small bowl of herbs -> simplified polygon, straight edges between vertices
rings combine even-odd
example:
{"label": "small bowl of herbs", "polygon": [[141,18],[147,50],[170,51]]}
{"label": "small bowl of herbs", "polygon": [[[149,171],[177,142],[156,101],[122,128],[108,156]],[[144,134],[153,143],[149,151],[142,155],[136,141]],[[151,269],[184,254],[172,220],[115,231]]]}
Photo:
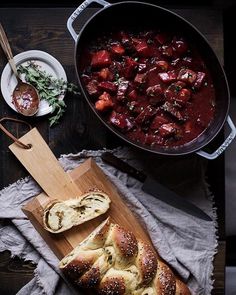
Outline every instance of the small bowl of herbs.
{"label": "small bowl of herbs", "polygon": [[[27,82],[33,85],[37,90],[40,98],[39,109],[36,115],[37,117],[49,114],[49,118],[50,126],[57,124],[65,112],[66,106],[64,99],[66,92],[70,92],[75,94],[78,93],[78,89],[73,83],[68,83],[65,71],[61,64],[52,56],[46,52],[35,50],[31,50],[19,54],[14,57],[18,72],[23,81]],[[10,68],[9,64],[7,64],[2,73],[1,82],[1,88],[3,96],[9,106],[16,111],[14,104],[12,102],[12,90],[16,85],[17,82]]]}

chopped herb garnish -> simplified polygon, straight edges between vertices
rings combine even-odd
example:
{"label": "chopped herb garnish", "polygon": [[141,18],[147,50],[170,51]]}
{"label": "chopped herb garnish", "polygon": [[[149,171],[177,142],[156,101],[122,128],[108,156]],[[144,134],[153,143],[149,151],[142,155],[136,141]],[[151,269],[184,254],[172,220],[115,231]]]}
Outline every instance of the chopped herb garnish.
{"label": "chopped herb garnish", "polygon": [[196,94],[196,89],[193,85],[191,88],[194,94],[195,92]]}
{"label": "chopped herb garnish", "polygon": [[120,77],[118,73],[116,73],[115,76],[115,80],[118,81]]}
{"label": "chopped herb garnish", "polygon": [[71,83],[66,82],[62,79],[58,79],[54,78],[51,74],[48,74],[40,69],[40,66],[33,62],[30,62],[25,66],[20,65],[18,69],[19,74],[24,75],[25,81],[33,85],[37,89],[40,99],[47,101],[52,108],[51,112],[52,116],[49,118],[50,126],[57,124],[65,111],[66,106],[65,102],[60,97],[67,91],[74,94],[78,94],[79,92],[77,86]]}
{"label": "chopped herb garnish", "polygon": [[150,39],[148,39],[147,42],[147,44],[154,44],[154,41]]}
{"label": "chopped herb garnish", "polygon": [[183,88],[179,86],[175,86],[175,91],[178,92]]}
{"label": "chopped herb garnish", "polygon": [[135,107],[132,103],[130,106],[129,104],[129,110],[132,111],[133,111]]}

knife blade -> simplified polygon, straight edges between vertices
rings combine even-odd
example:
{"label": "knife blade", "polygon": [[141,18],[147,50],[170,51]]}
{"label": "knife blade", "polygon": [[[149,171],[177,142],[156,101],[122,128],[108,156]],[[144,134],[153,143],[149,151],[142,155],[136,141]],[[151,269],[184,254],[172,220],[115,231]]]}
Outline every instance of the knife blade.
{"label": "knife blade", "polygon": [[119,158],[115,156],[109,152],[104,152],[101,157],[104,162],[112,166],[121,171],[126,173],[131,176],[143,183],[142,190],[145,192],[154,196],[160,200],[175,208],[179,209],[193,216],[197,217],[206,221],[212,221],[212,218],[209,216],[202,210],[195,205],[190,202],[177,194],[173,191],[166,187],[161,184],[154,179],[146,175],[142,172],[138,170]]}

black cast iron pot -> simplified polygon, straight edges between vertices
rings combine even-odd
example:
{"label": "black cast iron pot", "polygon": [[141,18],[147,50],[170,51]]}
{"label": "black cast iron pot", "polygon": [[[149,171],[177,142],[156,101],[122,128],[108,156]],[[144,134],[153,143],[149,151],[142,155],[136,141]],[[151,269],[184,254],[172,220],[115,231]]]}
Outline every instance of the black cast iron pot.
{"label": "black cast iron pot", "polygon": [[[236,135],[236,129],[228,114],[230,102],[230,93],[225,73],[217,57],[212,48],[203,35],[191,24],[183,18],[176,14],[164,8],[150,4],[140,2],[130,1],[111,4],[102,0],[85,0],[74,12],[68,20],[67,27],[76,43],[75,52],[75,63],[78,80],[83,94],[91,108],[102,122],[114,133],[121,138],[131,144],[137,147],[153,153],[165,155],[183,155],[196,152],[200,155],[209,159],[213,159],[219,156],[227,147]],[[129,29],[147,27],[158,28],[164,22],[169,29],[174,28],[175,31],[179,31],[190,42],[197,48],[211,73],[216,95],[216,113],[213,121],[203,133],[193,141],[182,146],[174,147],[152,147],[132,141],[123,134],[106,122],[100,114],[96,111],[92,102],[83,84],[81,77],[82,72],[81,66],[85,57],[83,53],[86,46],[98,33],[101,35],[109,30],[124,28]],[[72,26],[73,22],[88,5],[93,2],[100,4],[104,7],[96,13],[86,22],[78,36]],[[222,145],[213,153],[209,154],[201,150],[205,146],[214,139],[224,125],[226,119],[231,128],[231,132]]]}

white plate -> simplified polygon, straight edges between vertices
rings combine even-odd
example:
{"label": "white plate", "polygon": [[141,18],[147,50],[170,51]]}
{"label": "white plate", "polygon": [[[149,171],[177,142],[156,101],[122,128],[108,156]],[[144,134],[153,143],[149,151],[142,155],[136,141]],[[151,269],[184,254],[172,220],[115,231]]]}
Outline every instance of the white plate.
{"label": "white plate", "polygon": [[[27,65],[28,61],[32,61],[39,65],[41,70],[49,74],[58,79],[62,78],[63,80],[67,82],[67,77],[64,69],[57,59],[45,52],[37,50],[31,50],[19,54],[14,57],[15,62],[17,67],[21,65]],[[17,80],[11,69],[9,64],[7,64],[4,69],[2,73],[1,80],[1,88],[2,94],[5,100],[10,107],[17,112],[19,112],[15,108],[14,104],[12,102],[12,94],[14,89],[17,84]],[[35,116],[42,116],[47,114],[52,111],[52,107],[50,107],[47,101],[41,99],[39,106],[39,110]],[[63,99],[65,94],[62,94],[60,99]]]}

